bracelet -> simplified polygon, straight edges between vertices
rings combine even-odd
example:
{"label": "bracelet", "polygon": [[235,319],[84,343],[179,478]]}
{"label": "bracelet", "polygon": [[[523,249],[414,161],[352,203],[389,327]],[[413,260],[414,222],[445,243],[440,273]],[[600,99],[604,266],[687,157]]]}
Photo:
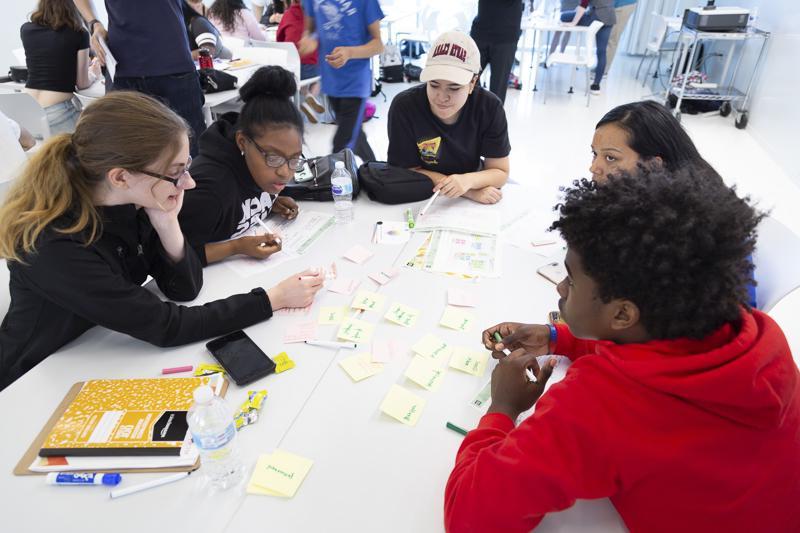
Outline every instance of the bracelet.
{"label": "bracelet", "polygon": [[93,35],[94,31],[94,25],[101,22],[97,19],[93,19],[88,23],[89,31],[90,35]]}
{"label": "bracelet", "polygon": [[557,341],[557,330],[555,326],[551,324],[547,324],[549,331],[549,350],[551,354],[556,345]]}

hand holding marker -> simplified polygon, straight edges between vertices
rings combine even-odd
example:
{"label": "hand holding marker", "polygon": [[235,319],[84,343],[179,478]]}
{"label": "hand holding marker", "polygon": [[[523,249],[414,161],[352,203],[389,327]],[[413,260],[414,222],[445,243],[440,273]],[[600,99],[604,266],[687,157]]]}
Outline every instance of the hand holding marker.
{"label": "hand holding marker", "polygon": [[[526,368],[526,374],[529,382],[534,383],[538,382],[533,372],[530,368]],[[494,338],[497,343],[502,343],[503,341],[502,337],[498,331],[495,331],[493,335]],[[506,355],[504,356],[509,356],[511,353],[508,348],[505,348],[501,351]]]}

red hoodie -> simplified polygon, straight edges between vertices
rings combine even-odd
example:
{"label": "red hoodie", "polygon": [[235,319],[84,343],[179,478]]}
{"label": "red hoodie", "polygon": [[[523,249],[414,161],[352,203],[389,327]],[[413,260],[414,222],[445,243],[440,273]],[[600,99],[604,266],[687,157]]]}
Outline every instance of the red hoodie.
{"label": "red hoodie", "polygon": [[[302,36],[304,29],[304,14],[301,6],[298,2],[290,6],[284,13],[278,26],[276,36],[276,41],[281,42],[292,42],[297,46]],[[301,64],[318,64],[318,54],[315,50],[314,52],[301,56]]]}
{"label": "red hoodie", "polygon": [[768,315],[743,312],[740,330],[728,324],[700,342],[686,339],[621,345],[606,341],[579,341],[565,327],[559,325],[556,352],[574,360],[562,382],[555,383],[538,401],[535,412],[515,429],[513,420],[502,414],[487,414],[463,441],[445,491],[445,521],[448,531],[500,532],[531,531],[546,513],[567,509],[577,500],[609,497],[631,532],[800,532],[800,377],[783,332]]}

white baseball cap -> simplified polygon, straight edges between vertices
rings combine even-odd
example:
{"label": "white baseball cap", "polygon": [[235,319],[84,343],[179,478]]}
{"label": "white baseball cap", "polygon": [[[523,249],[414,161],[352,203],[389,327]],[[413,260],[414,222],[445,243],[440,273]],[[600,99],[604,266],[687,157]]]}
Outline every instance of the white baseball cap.
{"label": "white baseball cap", "polygon": [[434,42],[428,54],[426,64],[419,79],[423,82],[440,79],[463,85],[468,84],[480,71],[480,53],[476,44],[470,36],[460,31],[450,31],[439,36]]}

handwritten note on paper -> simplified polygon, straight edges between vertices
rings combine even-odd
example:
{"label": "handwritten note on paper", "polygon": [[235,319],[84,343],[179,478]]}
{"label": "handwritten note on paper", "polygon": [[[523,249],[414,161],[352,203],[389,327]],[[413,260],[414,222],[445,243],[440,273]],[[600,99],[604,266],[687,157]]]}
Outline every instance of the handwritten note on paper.
{"label": "handwritten note on paper", "polygon": [[277,449],[271,454],[265,454],[260,456],[247,487],[247,493],[269,495],[290,498],[294,496],[311,468],[314,461]]}
{"label": "handwritten note on paper", "polygon": [[428,358],[417,355],[412,360],[404,376],[426,389],[433,391],[437,390],[440,386],[444,377],[445,371],[440,367],[436,361]]}
{"label": "handwritten note on paper", "polygon": [[349,295],[359,286],[361,282],[357,280],[342,278],[337,279],[326,283],[327,290],[333,292],[341,294]]}
{"label": "handwritten note on paper", "polygon": [[449,345],[435,335],[429,334],[412,346],[412,351],[424,357],[436,360],[437,362],[442,363],[450,357],[453,351]]}
{"label": "handwritten note on paper", "polygon": [[452,306],[469,307],[476,307],[476,300],[473,294],[464,290],[456,288],[448,288],[448,304]]}
{"label": "handwritten note on paper", "polygon": [[447,306],[441,318],[440,323],[441,325],[458,331],[462,331],[466,332],[470,330],[475,321],[475,317],[472,313],[456,307],[451,306]]}
{"label": "handwritten note on paper", "polygon": [[366,248],[360,245],[355,245],[348,250],[343,257],[357,264],[361,264],[368,260],[373,254],[373,252]]}
{"label": "handwritten note on paper", "polygon": [[296,343],[314,339],[316,334],[317,324],[313,322],[307,322],[293,325],[289,327],[284,336],[283,343]]}
{"label": "handwritten note on paper", "polygon": [[489,356],[489,351],[481,351],[460,347],[455,347],[454,352],[449,364],[450,367],[476,376],[482,376],[486,369]]}
{"label": "handwritten note on paper", "polygon": [[378,363],[385,363],[397,358],[400,352],[400,348],[399,343],[395,340],[375,339],[372,344],[371,361]]}
{"label": "handwritten note on paper", "polygon": [[343,321],[337,334],[337,338],[343,340],[359,343],[364,343],[369,342],[374,329],[374,325],[364,321],[352,318],[345,318]]}
{"label": "handwritten note on paper", "polygon": [[356,309],[360,309],[366,311],[373,311],[378,312],[383,306],[385,302],[385,296],[377,293],[366,291],[359,291],[354,298],[351,307]]}
{"label": "handwritten note on paper", "polygon": [[355,383],[381,372],[384,366],[383,364],[372,362],[370,353],[361,353],[346,358],[338,362],[342,368],[350,377]]}
{"label": "handwritten note on paper", "polygon": [[319,324],[324,325],[340,324],[347,315],[350,308],[338,306],[331,307],[322,307],[319,314],[318,321]]}
{"label": "handwritten note on paper", "polygon": [[386,320],[405,327],[413,327],[417,320],[420,314],[419,310],[410,307],[399,303],[393,303],[384,317]]}
{"label": "handwritten note on paper", "polygon": [[383,401],[380,407],[381,411],[394,418],[402,423],[413,427],[417,422],[426,403],[424,399],[397,385],[392,385],[391,389]]}

